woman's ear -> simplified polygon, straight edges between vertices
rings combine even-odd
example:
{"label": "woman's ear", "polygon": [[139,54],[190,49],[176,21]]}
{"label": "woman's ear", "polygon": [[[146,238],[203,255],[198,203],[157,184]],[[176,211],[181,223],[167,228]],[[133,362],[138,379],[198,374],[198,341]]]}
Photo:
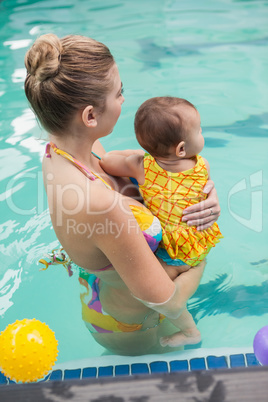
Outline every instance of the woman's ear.
{"label": "woman's ear", "polygon": [[185,142],[183,141],[181,141],[176,147],[175,153],[176,151],[176,156],[181,158],[185,157],[186,153],[185,148]]}
{"label": "woman's ear", "polygon": [[82,112],[82,120],[86,127],[88,127],[93,128],[97,126],[97,122],[94,109],[93,106],[89,105],[90,106],[86,106],[84,110]]}

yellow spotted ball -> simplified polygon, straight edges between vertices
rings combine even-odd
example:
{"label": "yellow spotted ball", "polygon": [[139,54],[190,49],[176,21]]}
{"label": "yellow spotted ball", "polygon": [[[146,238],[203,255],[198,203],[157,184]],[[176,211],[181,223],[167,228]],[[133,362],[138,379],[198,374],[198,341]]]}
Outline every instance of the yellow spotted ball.
{"label": "yellow spotted ball", "polygon": [[7,326],[5,330],[0,335],[0,368],[4,375],[14,381],[19,382],[34,382],[44,377],[52,368],[57,360],[58,350],[57,348],[58,342],[53,331],[45,324],[35,319],[23,319]]}

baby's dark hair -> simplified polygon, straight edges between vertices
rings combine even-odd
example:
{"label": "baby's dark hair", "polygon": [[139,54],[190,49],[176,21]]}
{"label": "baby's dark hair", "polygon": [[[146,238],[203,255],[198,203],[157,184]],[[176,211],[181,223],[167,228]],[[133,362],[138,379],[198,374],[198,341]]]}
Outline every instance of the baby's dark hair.
{"label": "baby's dark hair", "polygon": [[[136,136],[139,143],[145,150],[155,157],[167,157],[170,155],[172,147],[176,147],[181,141],[185,140],[187,133],[187,123],[183,117],[183,107],[187,106],[196,109],[194,105],[185,99],[167,96],[165,97],[156,97],[146,100],[139,108],[136,113],[134,123]],[[175,106],[182,106],[182,108],[175,108]]]}

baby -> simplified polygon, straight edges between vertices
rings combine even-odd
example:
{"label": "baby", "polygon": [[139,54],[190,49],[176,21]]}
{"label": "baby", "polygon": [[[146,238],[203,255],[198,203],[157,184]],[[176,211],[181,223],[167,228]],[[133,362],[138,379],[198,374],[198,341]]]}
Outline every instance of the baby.
{"label": "baby", "polygon": [[135,131],[138,142],[148,153],[142,154],[132,154],[114,151],[106,154],[100,162],[103,169],[108,173],[115,176],[128,176],[136,179],[146,207],[159,219],[162,227],[162,240],[156,254],[163,261],[169,274],[176,284],[181,296],[181,315],[171,322],[181,330],[171,337],[161,338],[161,345],[174,346],[199,343],[201,339],[200,333],[197,328],[191,315],[186,308],[186,302],[196,290],[200,282],[205,265],[205,257],[222,236],[217,223],[202,231],[197,231],[196,227],[189,227],[182,219],[184,209],[206,198],[202,190],[210,176],[208,162],[199,155],[205,145],[200,124],[200,116],[196,108],[191,103],[184,99],[173,97],[157,97],[145,101],[138,110],[135,117]]}

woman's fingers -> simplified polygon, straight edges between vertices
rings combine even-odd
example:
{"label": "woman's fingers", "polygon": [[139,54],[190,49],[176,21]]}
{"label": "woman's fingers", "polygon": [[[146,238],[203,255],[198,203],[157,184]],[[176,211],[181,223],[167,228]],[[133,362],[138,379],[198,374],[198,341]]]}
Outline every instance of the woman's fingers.
{"label": "woman's fingers", "polygon": [[213,210],[213,213],[219,213],[220,211],[220,207],[218,198],[217,193],[215,188],[213,188],[209,194],[207,199],[196,204],[192,205],[188,207],[183,211],[183,215],[190,214],[195,212],[204,211],[210,208],[214,209]]}
{"label": "woman's fingers", "polygon": [[204,223],[206,223],[207,218],[211,218],[216,219],[220,216],[220,209],[219,204],[212,204],[214,205],[208,204],[212,206],[206,206],[206,208],[203,207],[203,209],[191,210],[187,208],[188,213],[183,215],[182,220],[183,221],[188,222],[186,223],[191,224],[190,222],[198,220],[203,220]]}
{"label": "woman's fingers", "polygon": [[213,190],[214,186],[215,186],[213,181],[212,180],[208,180],[203,190],[204,193],[207,194],[208,194]]}
{"label": "woman's fingers", "polygon": [[201,214],[204,214],[204,217],[208,215],[208,212],[211,207],[214,214],[215,211],[215,213],[219,211],[219,204],[218,204],[216,199],[208,199],[204,201],[202,201],[194,205],[192,205],[188,207],[183,211],[183,215],[186,216],[190,215],[188,214],[198,213],[202,218]]}
{"label": "woman's fingers", "polygon": [[195,218],[188,221],[187,220],[187,225],[190,226],[196,226],[197,230],[203,230],[209,228],[213,223],[217,221],[219,215],[217,215],[219,214],[211,215],[202,219]]}
{"label": "woman's fingers", "polygon": [[183,213],[182,221],[186,222],[190,226],[196,226],[197,230],[204,230],[210,227],[213,223],[217,221],[217,220],[220,215],[220,207],[218,198],[216,190],[214,187],[214,183],[210,180],[208,183],[212,188],[209,194],[207,199],[189,207],[184,210]]}
{"label": "woman's fingers", "polygon": [[209,222],[209,223],[202,225],[196,227],[197,232],[198,231],[202,231],[207,229],[213,225],[214,222],[215,224],[216,220],[212,221]]}
{"label": "woman's fingers", "polygon": [[218,217],[217,217],[213,219],[208,220],[210,221],[204,222],[204,220],[195,221],[197,222],[194,225],[198,231],[201,231],[209,228],[210,227],[217,221]]}
{"label": "woman's fingers", "polygon": [[183,215],[182,220],[190,226],[196,226],[197,230],[204,230],[208,228],[215,223],[220,215],[220,207],[216,191],[214,187],[213,187],[207,199],[201,202],[191,206],[187,208],[183,211]]}

